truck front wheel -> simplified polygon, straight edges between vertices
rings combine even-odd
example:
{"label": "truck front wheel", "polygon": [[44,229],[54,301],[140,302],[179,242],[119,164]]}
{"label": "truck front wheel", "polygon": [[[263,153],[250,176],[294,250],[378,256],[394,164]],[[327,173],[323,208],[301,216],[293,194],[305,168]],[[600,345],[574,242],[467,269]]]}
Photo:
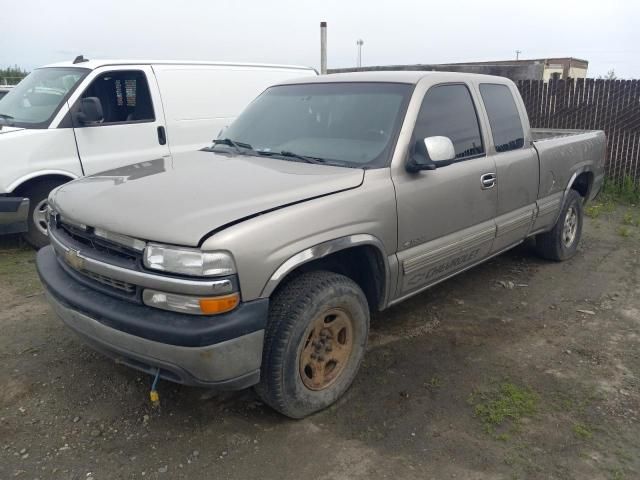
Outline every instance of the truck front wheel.
{"label": "truck front wheel", "polygon": [[552,230],[536,236],[536,249],[539,255],[547,259],[558,261],[566,260],[574,256],[577,250],[581,235],[583,223],[583,200],[579,193],[572,189],[567,193],[567,197],[563,208],[557,221]]}
{"label": "truck front wheel", "polygon": [[303,273],[289,282],[272,298],[266,331],[260,382],[256,389],[261,398],[274,409],[291,418],[302,418],[331,405],[348,389],[354,379],[362,361],[366,347],[369,327],[369,309],[365,295],[357,284],[345,276],[325,271]]}

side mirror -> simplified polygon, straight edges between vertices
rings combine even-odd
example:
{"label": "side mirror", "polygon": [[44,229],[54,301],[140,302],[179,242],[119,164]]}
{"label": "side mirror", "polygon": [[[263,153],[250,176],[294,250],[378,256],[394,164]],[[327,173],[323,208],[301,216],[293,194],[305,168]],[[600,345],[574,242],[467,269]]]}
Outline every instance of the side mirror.
{"label": "side mirror", "polygon": [[74,122],[74,124],[83,125],[90,125],[103,122],[104,118],[103,111],[100,99],[97,97],[87,97],[81,99],[79,109],[72,114]]}
{"label": "side mirror", "polygon": [[228,130],[229,126],[230,125],[224,125],[220,130],[217,137],[215,137],[219,139],[223,138],[224,133]]}
{"label": "side mirror", "polygon": [[437,168],[449,165],[455,161],[455,148],[450,138],[442,136],[433,136],[418,141],[415,146],[414,151],[406,166],[407,172],[416,173],[422,170],[433,170]]}

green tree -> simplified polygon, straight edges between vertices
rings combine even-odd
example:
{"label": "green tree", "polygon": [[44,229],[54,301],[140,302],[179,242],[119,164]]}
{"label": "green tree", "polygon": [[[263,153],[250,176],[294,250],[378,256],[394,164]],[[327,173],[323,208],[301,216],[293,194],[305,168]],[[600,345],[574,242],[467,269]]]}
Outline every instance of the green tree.
{"label": "green tree", "polygon": [[0,68],[0,85],[7,84],[16,84],[29,73],[29,72],[21,68],[16,65],[12,67]]}
{"label": "green tree", "polygon": [[610,69],[604,76],[600,75],[599,75],[598,79],[612,80],[616,80],[617,78],[616,74],[614,69]]}

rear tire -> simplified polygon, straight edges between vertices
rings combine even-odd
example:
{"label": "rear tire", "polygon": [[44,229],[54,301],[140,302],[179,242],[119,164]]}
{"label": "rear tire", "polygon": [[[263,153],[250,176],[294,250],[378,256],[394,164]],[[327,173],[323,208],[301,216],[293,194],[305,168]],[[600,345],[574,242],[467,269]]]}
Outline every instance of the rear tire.
{"label": "rear tire", "polygon": [[272,298],[264,345],[260,382],[256,387],[256,391],[266,404],[288,417],[299,419],[330,406],[348,389],[354,379],[362,361],[366,347],[369,328],[369,309],[365,295],[357,284],[345,276],[325,271],[303,273],[289,282]]}
{"label": "rear tire", "polygon": [[580,241],[583,223],[583,199],[577,191],[573,190],[569,190],[566,201],[556,223],[552,229],[548,232],[543,233],[536,236],[536,251],[543,258],[556,261],[564,261],[574,256],[577,251],[578,245]]}
{"label": "rear tire", "polygon": [[20,193],[22,195],[29,198],[30,202],[28,219],[28,231],[22,234],[24,240],[37,250],[46,246],[49,242],[45,217],[48,195],[52,190],[63,183],[63,181],[50,179],[51,180],[43,180],[29,187]]}

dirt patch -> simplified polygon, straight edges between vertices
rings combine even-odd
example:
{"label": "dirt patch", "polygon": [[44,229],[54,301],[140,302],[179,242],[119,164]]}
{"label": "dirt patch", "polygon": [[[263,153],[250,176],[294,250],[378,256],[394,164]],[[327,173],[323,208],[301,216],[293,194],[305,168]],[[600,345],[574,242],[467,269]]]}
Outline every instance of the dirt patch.
{"label": "dirt patch", "polygon": [[0,361],[0,478],[57,479],[204,478],[351,479],[499,478],[631,479],[640,477],[640,228],[633,220],[640,217],[639,208],[607,206],[591,212],[578,256],[565,263],[548,263],[537,258],[523,246],[373,317],[370,348],[355,384],[336,406],[302,421],[291,421],[266,408],[251,391],[221,394],[160,382],[161,408],[152,409],[147,398],[151,379],[108,360],[86,347],[56,319],[41,295],[31,251],[7,245],[0,253]]}

